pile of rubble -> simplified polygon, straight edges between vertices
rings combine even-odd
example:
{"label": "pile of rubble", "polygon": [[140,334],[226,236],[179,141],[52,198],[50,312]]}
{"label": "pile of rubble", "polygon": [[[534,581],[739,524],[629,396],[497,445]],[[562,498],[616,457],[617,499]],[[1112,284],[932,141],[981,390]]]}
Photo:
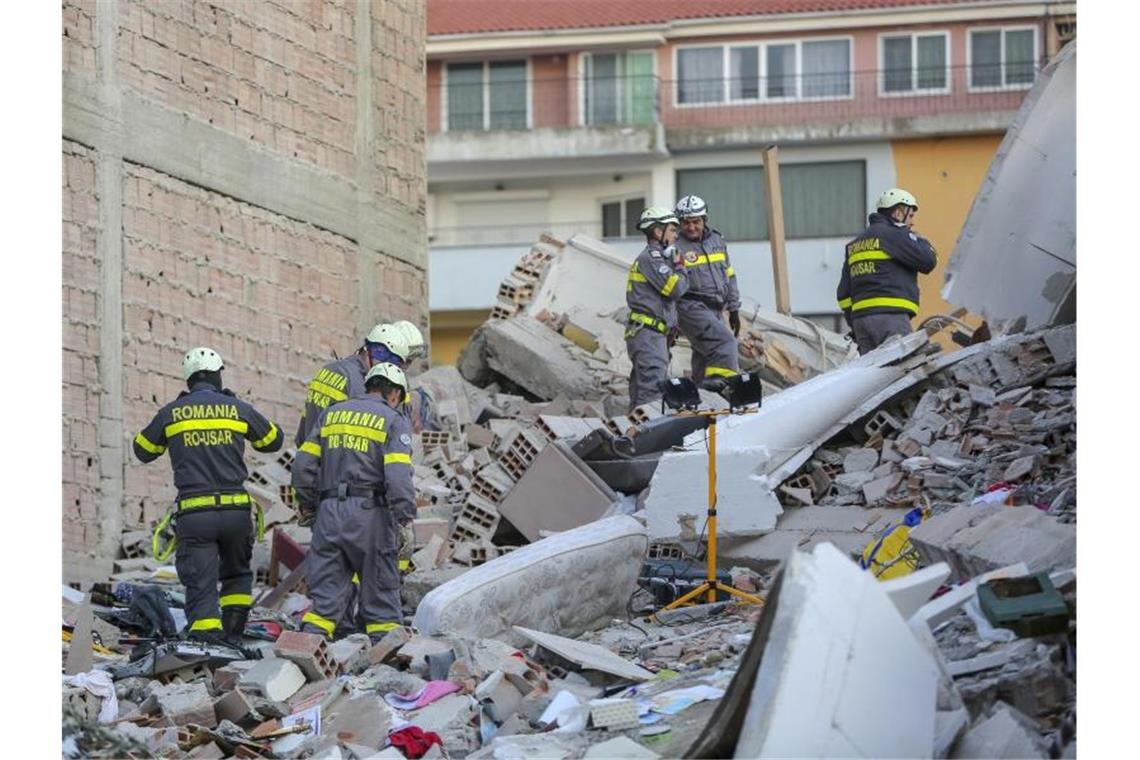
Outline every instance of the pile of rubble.
{"label": "pile of rubble", "polygon": [[[311,532],[295,524],[288,450],[252,468],[248,490],[266,510],[269,539],[254,546],[255,604],[243,648],[205,647],[171,637],[184,625],[182,589],[172,568],[149,557],[150,531],[128,530],[112,578],[84,592],[64,589],[65,754],[74,757],[595,757],[823,755],[1002,756],[1056,756],[1075,749],[1075,332],[1072,327],[1009,335],[941,356],[921,332],[857,358],[849,341],[807,322],[760,310],[744,315],[741,366],[760,375],[769,394],[755,414],[729,415],[718,422],[718,508],[724,583],[764,598],[763,608],[719,602],[669,612],[660,608],[703,579],[708,424],[664,414],[660,405],[646,404],[627,414],[622,302],[628,262],[594,240],[543,238],[502,284],[497,310],[467,346],[457,368],[437,367],[412,378],[434,398],[434,428],[415,436],[416,551],[403,587],[407,624],[374,646],[360,634],[329,643],[296,630],[307,608],[304,556]],[[990,621],[980,602],[996,579],[1044,574],[1065,597],[1061,613],[1052,597],[1054,628],[1015,633]],[[906,571],[886,574],[872,561],[892,535]],[[140,605],[145,598],[171,615],[168,627],[157,630]],[[838,658],[821,681],[816,666],[824,652]],[[688,368],[687,348],[675,350],[673,373]]]}

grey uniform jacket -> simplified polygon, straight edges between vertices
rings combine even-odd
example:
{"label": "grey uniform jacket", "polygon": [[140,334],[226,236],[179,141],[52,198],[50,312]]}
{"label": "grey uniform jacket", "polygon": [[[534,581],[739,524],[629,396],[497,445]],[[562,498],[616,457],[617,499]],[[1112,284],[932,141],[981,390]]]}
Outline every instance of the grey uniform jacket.
{"label": "grey uniform jacket", "polygon": [[154,461],[169,448],[178,499],[196,495],[240,492],[249,474],[243,458],[245,440],[249,440],[255,450],[268,453],[281,449],[283,438],[277,426],[258,412],[249,404],[237,398],[230,391],[220,391],[208,383],[197,383],[191,389],[160,409],[150,423],[134,437],[133,450],[138,459],[144,462]]}
{"label": "grey uniform jacket", "polygon": [[735,271],[727,254],[727,243],[717,229],[705,228],[701,241],[693,241],[681,235],[676,242],[676,249],[682,253],[689,282],[688,292],[684,297],[690,300],[699,300],[718,311],[723,310],[734,311],[740,309],[740,298]]}
{"label": "grey uniform jacket", "polygon": [[414,519],[416,510],[411,453],[411,428],[407,418],[389,406],[377,395],[367,395],[332,405],[322,412],[308,439],[299,447],[292,469],[292,483],[302,504],[316,506],[326,493],[337,490],[342,484],[351,488],[370,488],[378,491],[379,499],[401,522]]}
{"label": "grey uniform jacket", "polygon": [[912,317],[919,312],[919,290],[916,273],[930,273],[937,265],[937,254],[928,240],[903,226],[898,226],[889,218],[876,212],[869,215],[869,224],[866,230],[848,244],[845,250],[846,257],[837,291],[838,304],[848,319],[866,314],[883,313],[905,313]]}
{"label": "grey uniform jacket", "polygon": [[363,360],[355,354],[324,365],[316,374],[307,389],[304,411],[293,443],[299,447],[310,435],[320,414],[331,404],[365,395],[365,378],[367,370]]}
{"label": "grey uniform jacket", "polygon": [[626,297],[632,321],[644,324],[663,333],[677,325],[676,301],[687,292],[689,285],[687,273],[683,269],[675,270],[672,261],[672,249],[664,249],[659,243],[649,243],[633,262],[629,271]]}

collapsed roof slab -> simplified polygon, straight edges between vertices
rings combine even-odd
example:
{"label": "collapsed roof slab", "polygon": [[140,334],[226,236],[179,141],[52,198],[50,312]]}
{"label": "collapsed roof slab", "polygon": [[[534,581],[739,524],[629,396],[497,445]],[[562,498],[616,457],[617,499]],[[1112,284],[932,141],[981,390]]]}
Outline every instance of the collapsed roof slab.
{"label": "collapsed roof slab", "polygon": [[1039,76],[1006,134],[971,209],[948,264],[942,298],[995,322],[1024,318],[1026,329],[1075,321],[1076,240],[1076,41],[1069,43]]}
{"label": "collapsed roof slab", "polygon": [[[922,348],[929,340],[921,331],[885,345],[877,350],[830,371],[782,391],[765,400],[758,413],[719,418],[717,439],[717,486],[718,526],[721,536],[759,535],[775,528],[777,519],[783,510],[773,491],[786,476],[776,480],[769,477],[809,444],[821,445],[820,436],[830,431],[839,420],[906,374],[896,363]],[[686,525],[702,520],[707,504],[708,455],[705,449],[705,430],[686,436],[683,450],[665,452],[653,477],[646,505],[650,540],[675,540],[681,537]]]}

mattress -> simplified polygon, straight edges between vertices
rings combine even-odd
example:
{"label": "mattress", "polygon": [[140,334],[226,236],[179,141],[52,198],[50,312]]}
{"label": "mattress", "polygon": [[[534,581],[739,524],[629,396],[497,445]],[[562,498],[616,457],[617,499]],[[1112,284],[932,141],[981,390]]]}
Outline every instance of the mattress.
{"label": "mattress", "polygon": [[573,638],[608,623],[613,617],[624,617],[627,602],[636,589],[637,578],[648,547],[645,525],[633,517],[621,515],[607,518],[543,539],[476,567],[429,592],[418,605],[412,624],[424,635],[444,634],[498,639],[518,647],[527,642],[511,629],[516,625]]}

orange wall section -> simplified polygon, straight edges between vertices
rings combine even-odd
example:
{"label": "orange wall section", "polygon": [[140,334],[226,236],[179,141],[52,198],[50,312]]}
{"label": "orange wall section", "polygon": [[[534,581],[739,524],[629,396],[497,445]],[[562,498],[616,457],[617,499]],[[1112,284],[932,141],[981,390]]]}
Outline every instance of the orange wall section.
{"label": "orange wall section", "polygon": [[[908,190],[917,198],[920,209],[915,221],[915,229],[931,241],[938,253],[938,265],[932,274],[919,276],[921,312],[913,322],[915,328],[925,318],[938,314],[949,314],[957,308],[942,300],[940,293],[943,285],[946,266],[976,195],[980,188],[1003,137],[999,134],[892,141],[892,150],[898,187]],[[957,345],[943,338],[948,333],[942,333],[938,342],[948,349]],[[980,325],[980,320],[971,316],[965,320],[972,325]]]}

